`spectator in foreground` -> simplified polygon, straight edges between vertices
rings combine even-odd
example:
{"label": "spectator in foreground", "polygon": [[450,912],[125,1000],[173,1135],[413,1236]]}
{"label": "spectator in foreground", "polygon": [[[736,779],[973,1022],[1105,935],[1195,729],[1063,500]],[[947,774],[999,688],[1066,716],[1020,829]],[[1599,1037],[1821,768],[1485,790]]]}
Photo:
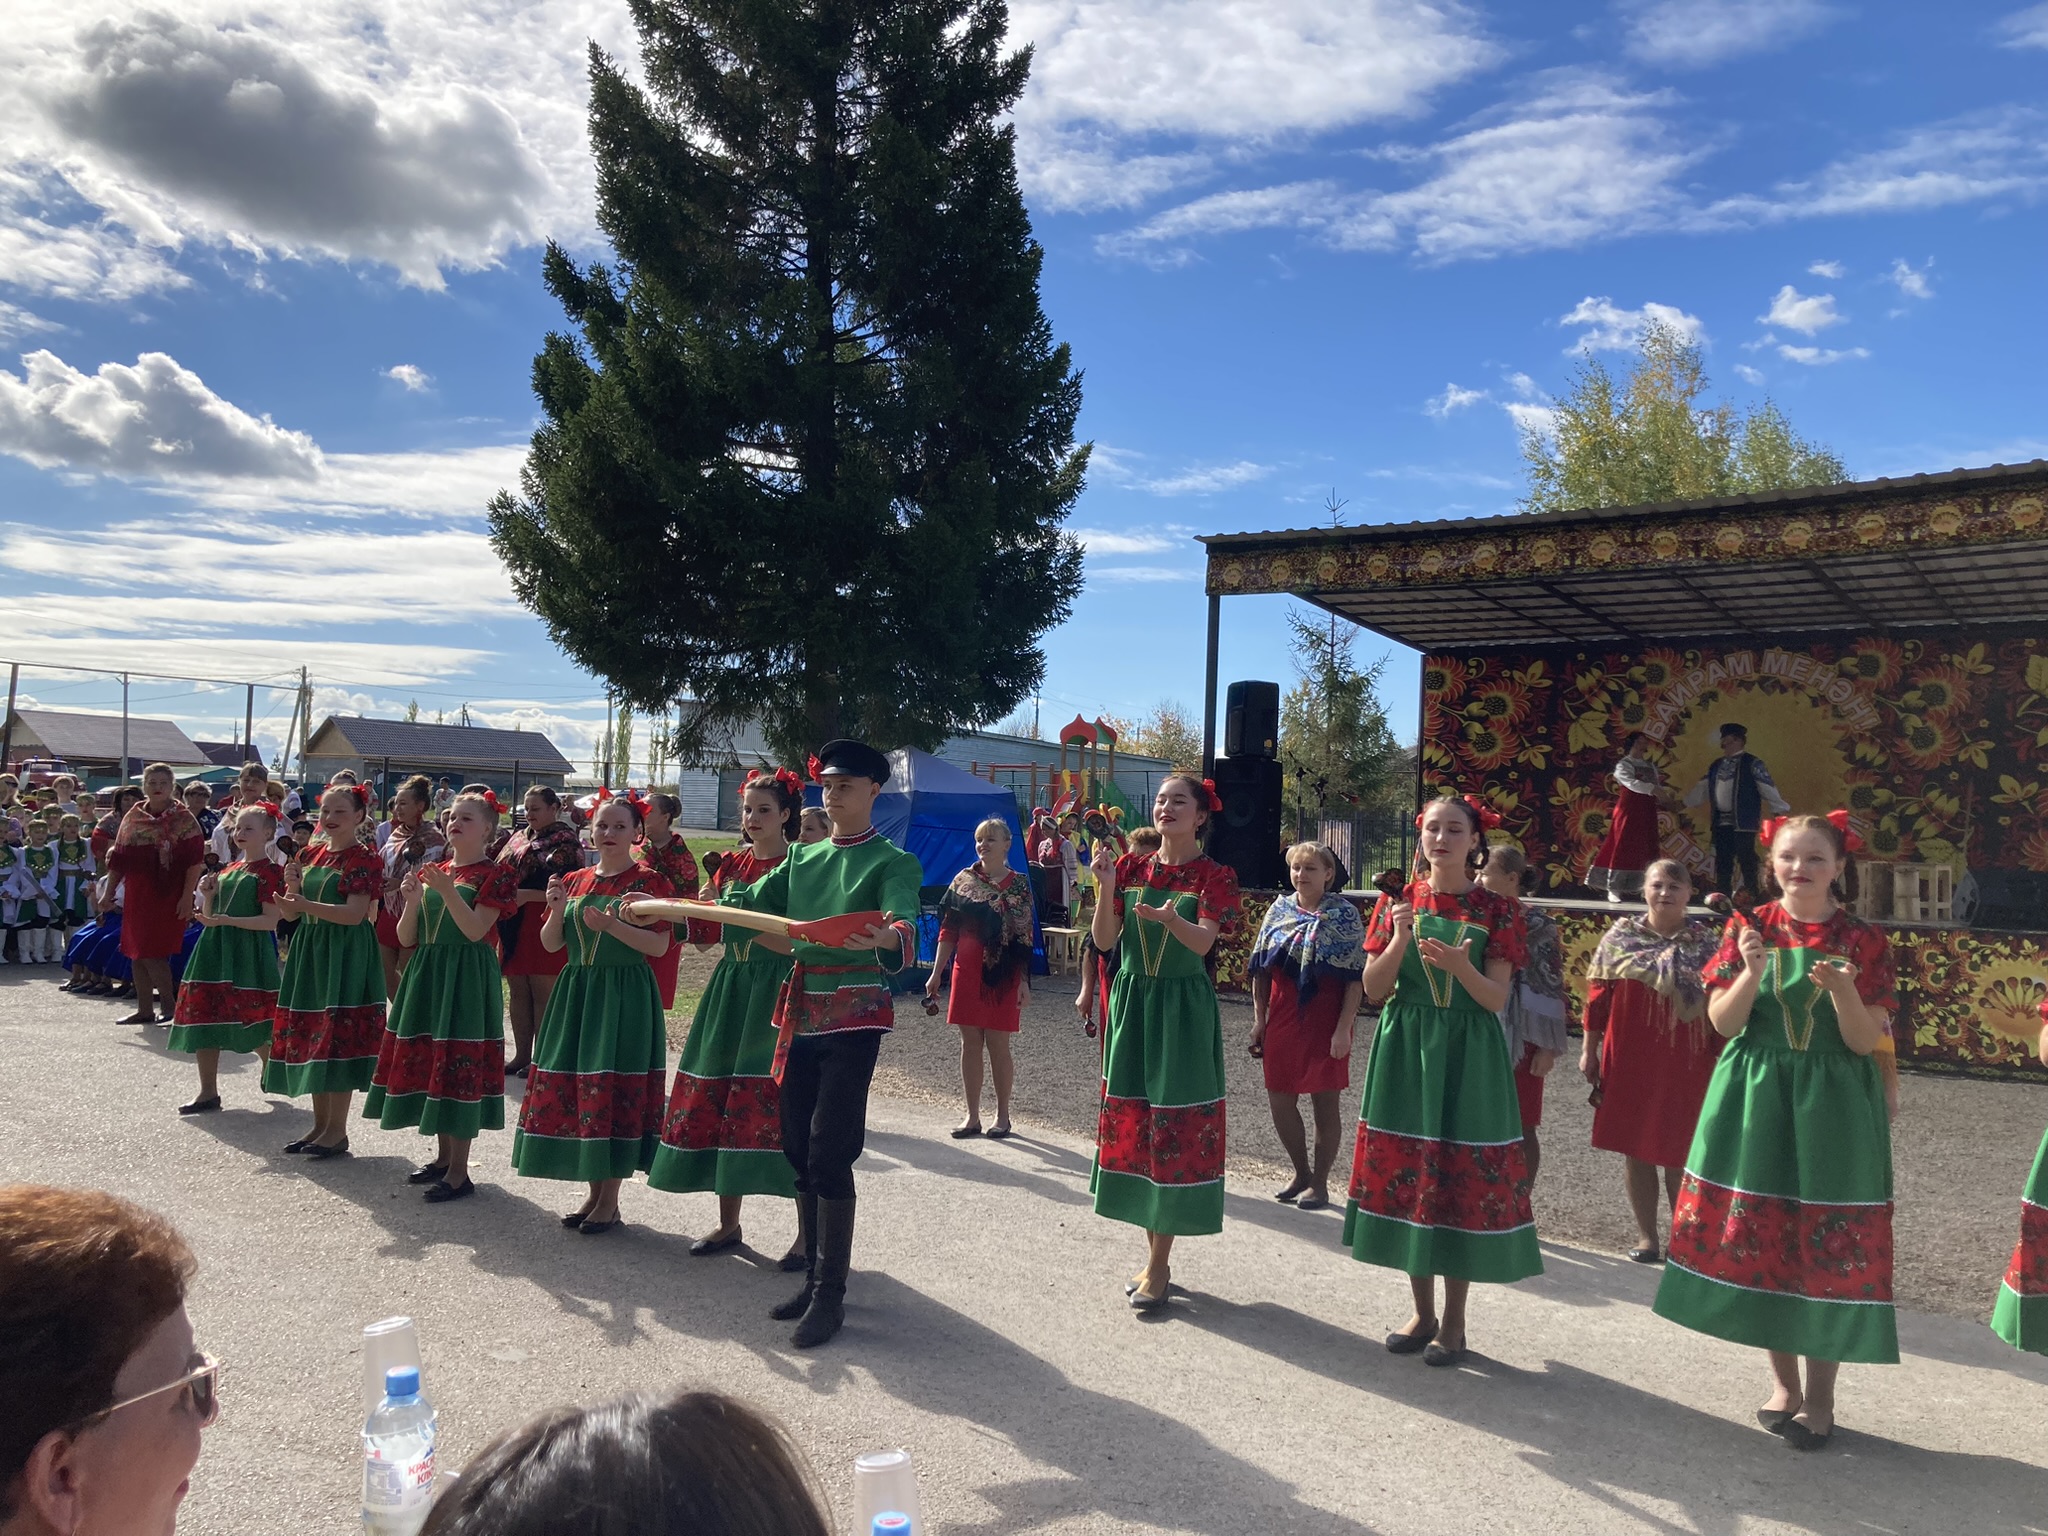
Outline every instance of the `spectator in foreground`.
{"label": "spectator in foreground", "polygon": [[0,1189],[0,1335],[10,1346],[0,1353],[0,1534],[15,1536],[169,1536],[201,1447],[201,1432],[218,1416],[217,1363],[197,1350],[183,1300],[196,1264],[185,1242],[165,1219],[106,1193],[19,1184]]}
{"label": "spectator in foreground", "polygon": [[496,1440],[465,1468],[459,1481],[438,1499],[420,1536],[825,1536],[831,1530],[800,1455],[781,1429],[733,1399],[706,1392],[683,1392],[664,1399],[633,1395],[591,1408],[558,1407]]}

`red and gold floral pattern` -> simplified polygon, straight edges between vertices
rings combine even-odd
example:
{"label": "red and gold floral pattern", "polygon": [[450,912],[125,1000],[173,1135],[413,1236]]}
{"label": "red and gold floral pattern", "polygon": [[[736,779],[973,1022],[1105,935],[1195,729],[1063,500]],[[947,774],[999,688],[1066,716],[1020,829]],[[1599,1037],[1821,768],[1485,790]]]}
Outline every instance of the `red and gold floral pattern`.
{"label": "red and gold floral pattern", "polygon": [[893,1025],[893,996],[886,986],[869,984],[838,987],[830,991],[810,990],[805,985],[807,978],[843,971],[873,974],[870,966],[826,967],[795,965],[780,991],[774,1017],[783,1034],[807,1034],[869,1028],[890,1029]]}
{"label": "red and gold floral pattern", "polygon": [[660,1137],[664,1144],[682,1151],[732,1150],[768,1153],[782,1149],[778,1086],[772,1077],[704,1078],[678,1072]]}
{"label": "red and gold floral pattern", "polygon": [[519,1130],[528,1135],[577,1140],[638,1140],[658,1128],[664,1105],[664,1073],[659,1070],[642,1073],[560,1073],[536,1067],[531,1071],[519,1118]]}
{"label": "red and gold floral pattern", "polygon": [[188,981],[180,984],[175,1007],[175,1022],[181,1026],[192,1027],[216,1024],[255,1024],[270,1021],[276,1009],[277,993],[275,988],[265,991],[220,981]]}
{"label": "red and gold floral pattern", "polygon": [[1349,1197],[1366,1213],[1423,1227],[1486,1234],[1514,1231],[1533,1224],[1525,1149],[1520,1140],[1498,1145],[1479,1145],[1406,1136],[1361,1124],[1357,1138]]}
{"label": "red and gold floral pattern", "polygon": [[435,1099],[473,1103],[502,1094],[504,1083],[504,1040],[437,1040],[423,1033],[402,1039],[387,1029],[379,1054],[375,1082],[391,1097],[425,1094]]}
{"label": "red and gold floral pattern", "polygon": [[2004,1284],[2021,1296],[2048,1295],[2048,1208],[2022,1200],[2021,1236],[2004,1277]]}
{"label": "red and gold floral pattern", "polygon": [[510,867],[490,861],[458,866],[450,859],[439,866],[448,871],[458,886],[462,887],[473,910],[491,909],[503,913],[509,913],[517,907],[517,877]]}
{"label": "red and gold floral pattern", "polygon": [[1105,1096],[1100,1109],[1097,1144],[1099,1165],[1105,1171],[1142,1177],[1160,1186],[1188,1186],[1212,1183],[1224,1178],[1226,1111],[1222,1099],[1202,1104],[1166,1107],[1154,1106],[1142,1099]]}
{"label": "red and gold floral pattern", "polygon": [[1238,938],[1242,924],[1240,892],[1235,871],[1204,855],[1184,865],[1162,864],[1155,855],[1128,852],[1116,861],[1114,883],[1118,891],[1136,888],[1157,892],[1187,893],[1196,896],[1199,918],[1217,921],[1221,938]]}
{"label": "red and gold floral pattern", "polygon": [[372,848],[357,843],[338,850],[323,844],[317,846],[302,860],[304,867],[333,869],[338,875],[333,901],[339,904],[356,895],[379,895],[383,889],[384,871],[381,856]]}
{"label": "red and gold floral pattern", "polygon": [[[386,1026],[385,1008],[382,1003],[311,1011],[277,1008],[272,1043],[272,1060],[285,1065],[301,1065],[319,1061],[343,1061],[375,1058],[379,1052]],[[381,880],[381,865],[370,855]]]}
{"label": "red and gold floral pattern", "polygon": [[[1463,894],[1440,893],[1431,889],[1426,881],[1414,881],[1406,889],[1404,896],[1417,913],[1484,927],[1489,933],[1484,954],[1487,960],[1506,959],[1518,967],[1528,964],[1525,912],[1519,901],[1497,895],[1476,883]],[[1363,947],[1370,954],[1383,953],[1393,938],[1392,899],[1382,894],[1372,909]]]}
{"label": "red and gold floral pattern", "polygon": [[284,866],[269,858],[261,858],[253,864],[245,860],[238,860],[220,872],[222,879],[231,874],[244,875],[254,880],[259,905],[276,902],[282,890]]}
{"label": "red and gold floral pattern", "polygon": [[[643,839],[633,848],[633,857],[661,874],[670,884],[673,895],[680,899],[697,900],[700,894],[701,874],[696,860],[681,835],[672,835],[667,845],[658,849]],[[675,925],[677,941],[703,944],[717,943],[719,936],[719,925],[694,920]]]}
{"label": "red and gold floral pattern", "polygon": [[1896,1014],[1899,1005],[1890,947],[1882,930],[1839,908],[1825,923],[1807,923],[1794,918],[1776,901],[1764,903],[1747,916],[1737,913],[1728,919],[1719,946],[1701,972],[1708,991],[1728,987],[1744,969],[1738,946],[1743,929],[1755,926],[1771,949],[1808,949],[1848,960],[1857,967],[1856,992],[1868,1008]]}
{"label": "red and gold floral pattern", "polygon": [[1673,1219],[1668,1261],[1701,1276],[1745,1289],[1821,1301],[1890,1303],[1893,1295],[1892,1204],[1826,1205],[1745,1193],[1685,1173]]}

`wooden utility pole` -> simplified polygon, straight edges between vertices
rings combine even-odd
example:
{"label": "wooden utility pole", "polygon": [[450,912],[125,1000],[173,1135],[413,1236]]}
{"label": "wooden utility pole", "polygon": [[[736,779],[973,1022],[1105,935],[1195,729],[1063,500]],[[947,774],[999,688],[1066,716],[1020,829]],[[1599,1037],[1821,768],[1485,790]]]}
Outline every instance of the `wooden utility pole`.
{"label": "wooden utility pole", "polygon": [[13,663],[10,668],[10,675],[5,716],[0,718],[0,771],[6,771],[10,760],[12,729],[18,686],[20,663]]}

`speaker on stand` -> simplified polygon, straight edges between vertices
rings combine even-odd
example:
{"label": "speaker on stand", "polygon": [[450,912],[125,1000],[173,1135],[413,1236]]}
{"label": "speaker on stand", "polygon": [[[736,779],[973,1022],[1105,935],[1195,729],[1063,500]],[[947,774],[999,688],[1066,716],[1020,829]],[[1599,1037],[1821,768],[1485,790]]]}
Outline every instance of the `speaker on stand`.
{"label": "speaker on stand", "polygon": [[1210,856],[1234,869],[1243,887],[1273,891],[1287,884],[1281,845],[1282,807],[1282,769],[1277,757],[1280,689],[1275,682],[1238,681],[1227,689],[1224,741],[1226,755],[1214,761],[1214,782],[1223,809],[1213,815],[1207,850]]}
{"label": "speaker on stand", "polygon": [[1278,683],[1259,681],[1238,681],[1229,685],[1226,696],[1224,754],[1230,757],[1276,757],[1279,729],[1280,691]]}

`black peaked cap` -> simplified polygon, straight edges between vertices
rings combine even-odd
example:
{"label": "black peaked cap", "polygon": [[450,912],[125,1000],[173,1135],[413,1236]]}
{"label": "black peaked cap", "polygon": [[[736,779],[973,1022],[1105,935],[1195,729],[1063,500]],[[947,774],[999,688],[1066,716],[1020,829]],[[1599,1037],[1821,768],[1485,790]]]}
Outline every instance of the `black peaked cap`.
{"label": "black peaked cap", "polygon": [[813,777],[821,777],[828,772],[868,778],[880,785],[886,785],[892,776],[888,756],[866,743],[850,739],[837,739],[823,745],[814,756]]}

